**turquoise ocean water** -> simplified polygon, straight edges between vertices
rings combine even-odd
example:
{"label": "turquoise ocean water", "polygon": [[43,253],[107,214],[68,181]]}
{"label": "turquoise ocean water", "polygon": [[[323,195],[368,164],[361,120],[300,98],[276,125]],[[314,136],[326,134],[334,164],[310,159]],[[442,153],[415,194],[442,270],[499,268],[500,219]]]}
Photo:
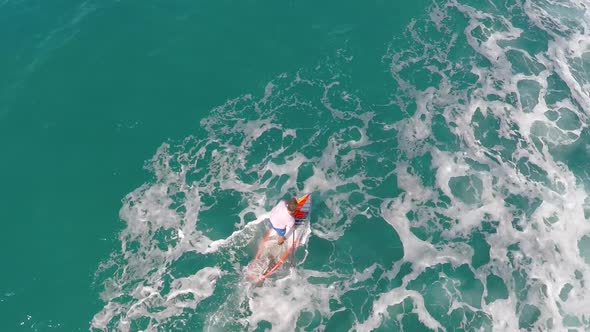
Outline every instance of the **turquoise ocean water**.
{"label": "turquoise ocean water", "polygon": [[[267,0],[77,1],[0,0],[0,184],[2,272],[0,276],[0,331],[417,331],[590,331],[590,4],[583,0],[428,0],[406,1]],[[296,254],[296,268],[286,268],[257,287],[249,283],[244,273],[265,230],[264,219],[279,199],[311,192],[314,204],[310,230]]]}

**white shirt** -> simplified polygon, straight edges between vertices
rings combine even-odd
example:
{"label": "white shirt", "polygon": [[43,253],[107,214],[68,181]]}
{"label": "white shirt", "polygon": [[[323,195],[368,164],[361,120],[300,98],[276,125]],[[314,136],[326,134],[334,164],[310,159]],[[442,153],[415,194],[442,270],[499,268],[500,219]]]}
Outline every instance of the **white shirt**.
{"label": "white shirt", "polygon": [[286,229],[286,232],[293,227],[295,221],[294,217],[290,214],[284,201],[280,201],[271,211],[269,217],[270,221],[272,225],[275,229]]}

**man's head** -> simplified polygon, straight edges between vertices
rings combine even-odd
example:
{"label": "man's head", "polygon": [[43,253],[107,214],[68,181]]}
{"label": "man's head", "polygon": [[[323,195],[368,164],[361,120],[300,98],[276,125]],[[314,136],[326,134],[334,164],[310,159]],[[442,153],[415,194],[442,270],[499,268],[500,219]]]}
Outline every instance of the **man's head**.
{"label": "man's head", "polygon": [[286,206],[287,204],[287,210],[288,210],[290,214],[295,214],[297,207],[297,199],[295,198],[291,198],[293,199],[288,200]]}

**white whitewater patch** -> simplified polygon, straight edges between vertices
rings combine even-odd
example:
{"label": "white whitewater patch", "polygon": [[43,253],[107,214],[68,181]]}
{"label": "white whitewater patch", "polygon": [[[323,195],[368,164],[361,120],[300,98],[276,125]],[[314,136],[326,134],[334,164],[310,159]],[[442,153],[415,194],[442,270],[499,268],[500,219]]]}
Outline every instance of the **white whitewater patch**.
{"label": "white whitewater patch", "polygon": [[[334,162],[344,148],[354,148],[343,158],[352,160],[360,153],[354,149],[371,143],[365,133],[371,114],[357,114],[360,100],[346,91],[336,96],[352,107],[346,110],[330,105],[337,82],[325,83],[320,80],[304,80],[302,73],[292,77],[283,75],[266,85],[264,96],[258,102],[250,95],[230,100],[212,111],[212,115],[201,122],[207,138],[188,137],[179,145],[163,144],[146,167],[155,178],[126,196],[119,215],[127,227],[120,233],[121,249],[99,267],[96,278],[105,287],[100,297],[106,304],[94,317],[90,327],[102,330],[129,331],[133,325],[148,321],[147,330],[166,329],[176,323],[186,323],[186,313],[196,311],[203,299],[213,296],[223,281],[223,288],[233,289],[234,294],[216,314],[212,314],[206,327],[214,331],[220,326],[236,324],[246,329],[254,329],[263,319],[279,330],[292,329],[301,311],[306,310],[324,317],[330,317],[329,300],[346,291],[347,285],[335,293],[324,285],[310,283],[305,276],[333,277],[311,271],[299,270],[265,281],[264,287],[253,288],[245,276],[244,268],[252,257],[243,258],[250,243],[254,243],[271,207],[288,193],[293,193],[300,168],[305,164],[313,164],[312,172],[298,192],[325,192],[352,182],[362,187],[362,173],[347,179],[340,174]],[[319,156],[307,157],[298,150],[316,144],[316,136],[295,142],[308,128],[288,127],[276,118],[289,111],[279,109],[298,106],[293,96],[300,85],[310,87],[318,92],[316,100],[309,101],[324,109],[324,114],[337,119],[353,119],[359,139],[340,139],[347,133],[342,130],[329,134],[327,147]],[[222,203],[213,198],[220,192],[235,192],[245,204],[236,214],[239,219],[230,235],[213,241],[199,225],[202,214]],[[315,226],[320,237],[336,239],[345,231],[353,211],[337,202],[347,200],[349,193],[322,197],[323,203],[337,213],[332,217],[319,219]],[[175,276],[174,265],[191,251],[213,259],[214,264],[187,276]],[[248,163],[253,156],[251,151],[270,134],[277,131],[281,133],[282,144],[255,163]],[[307,256],[306,245],[312,229],[309,225],[300,231],[303,262]],[[234,278],[241,274],[239,283],[227,283],[224,278]],[[278,296],[285,300],[281,306],[275,305]],[[249,180],[243,176],[246,172],[253,174]],[[247,311],[239,306],[246,302]],[[322,123],[314,122],[312,127]]]}
{"label": "white whitewater patch", "polygon": [[[180,145],[163,144],[148,166],[155,178],[125,197],[120,215],[127,225],[120,235],[121,249],[100,267],[96,277],[104,284],[103,309],[92,318],[92,328],[128,331],[134,319],[149,317],[148,330],[166,328],[171,319],[181,319],[179,308],[195,312],[204,300],[223,290],[229,293],[217,311],[209,313],[203,328],[212,331],[232,329],[253,330],[266,321],[277,331],[294,331],[302,314],[319,321],[315,328],[321,331],[331,316],[347,308],[331,308],[349,291],[358,289],[378,269],[386,269],[382,278],[393,280],[405,262],[413,269],[401,279],[401,286],[378,293],[366,320],[355,319],[353,328],[362,331],[380,327],[385,320],[399,320],[403,317],[388,317],[387,308],[412,298],[412,311],[427,328],[447,330],[428,310],[428,297],[406,287],[428,269],[449,262],[454,268],[466,264],[485,288],[478,309],[449,292],[451,312],[459,307],[488,314],[494,330],[519,330],[524,305],[533,305],[541,311],[533,327],[539,330],[563,330],[588,326],[590,268],[579,253],[578,242],[590,232],[590,224],[583,215],[589,197],[583,180],[550,153],[557,146],[576,142],[588,125],[590,87],[580,65],[588,55],[588,5],[584,2],[527,1],[502,9],[517,16],[520,9],[533,24],[553,38],[546,49],[532,55],[517,43],[529,32],[497,11],[486,12],[454,0],[434,5],[431,14],[410,24],[406,37],[413,38],[413,48],[396,50],[393,42],[386,56],[393,80],[401,91],[391,102],[409,115],[396,123],[377,123],[377,114],[346,88],[346,78],[338,64],[353,61],[345,54],[320,65],[310,73],[283,74],[267,84],[260,99],[247,95],[227,101],[201,122],[204,134],[188,138]],[[312,234],[332,244],[345,234],[355,216],[379,216],[395,229],[404,245],[404,258],[389,267],[373,266],[346,274],[308,269],[302,260],[298,269],[268,280],[260,288],[247,281],[244,271],[250,258],[243,253],[255,239],[276,200],[302,192],[319,192],[322,211],[306,231],[303,245]],[[200,226],[202,214],[222,204],[215,199],[223,192],[237,193],[241,205],[231,232],[213,241]],[[389,159],[396,160],[386,176],[395,175],[401,195],[384,199],[370,195],[371,181],[384,181],[368,176],[368,164]],[[489,249],[489,262],[476,268],[471,266],[474,249],[463,241],[482,226],[483,221],[494,221],[495,232],[483,234]],[[173,277],[171,268],[184,254],[192,252],[213,258],[213,263],[187,276]],[[484,299],[488,294],[486,279],[492,273],[505,281],[509,297],[488,303]],[[433,85],[421,89],[403,71],[418,66],[440,79]],[[561,78],[572,95],[551,101],[553,75]],[[434,128],[442,120],[459,148],[445,146]],[[411,163],[429,153],[432,184]],[[441,241],[421,240],[411,228],[422,227],[441,234]],[[397,143],[399,156],[379,156],[369,147],[379,143],[384,148]],[[311,115],[308,128],[284,120],[295,111]],[[510,53],[516,52],[537,69],[520,70]],[[466,19],[462,34],[447,27],[457,14]],[[388,130],[391,140],[374,141],[370,127]],[[527,212],[505,202],[514,195],[529,203]],[[466,43],[467,56],[458,57],[452,53],[459,43]],[[263,145],[268,153],[254,156],[251,151]],[[570,326],[565,318],[573,315],[581,326]],[[474,82],[466,86],[460,78],[472,75]],[[526,275],[523,287],[514,273]],[[430,32],[440,33],[444,39],[429,38]],[[361,196],[360,203],[350,204],[353,195]],[[306,166],[310,175],[298,180]],[[298,93],[306,88],[310,95]]]}
{"label": "white whitewater patch", "polygon": [[[504,17],[481,11],[456,1],[450,1],[441,7],[437,5],[430,16],[430,22],[419,22],[409,27],[409,33],[426,52],[416,57],[406,57],[406,53],[420,53],[408,50],[390,54],[392,76],[415,99],[417,110],[413,116],[394,125],[399,132],[400,146],[411,158],[429,152],[432,156],[432,170],[436,175],[436,187],[453,201],[449,208],[425,207],[424,202],[438,200],[438,194],[421,184],[420,179],[400,163],[397,168],[398,184],[407,193],[382,207],[383,216],[396,229],[406,249],[404,259],[412,263],[413,272],[404,277],[404,285],[380,296],[374,304],[371,319],[356,326],[361,331],[380,326],[387,308],[410,296],[415,302],[414,310],[425,325],[432,328],[437,327],[424,306],[421,294],[404,289],[408,282],[417,278],[426,268],[447,262],[455,266],[470,262],[473,251],[449,243],[438,244],[436,248],[412,234],[409,226],[425,225],[435,211],[456,220],[443,234],[446,239],[464,238],[485,219],[499,221],[495,233],[485,235],[490,247],[490,263],[473,271],[485,287],[487,274],[492,273],[503,278],[508,288],[510,298],[486,304],[482,299],[482,309],[492,317],[494,330],[519,330],[523,304],[532,304],[541,310],[535,325],[539,330],[589,328],[590,294],[586,286],[590,278],[590,269],[578,251],[578,241],[590,231],[590,224],[583,214],[588,194],[584,185],[567,166],[553,158],[545,144],[538,150],[533,139],[535,126],[543,123],[567,139],[548,137],[545,141],[556,144],[572,144],[586,126],[590,110],[588,76],[575,71],[575,63],[590,55],[588,28],[590,10],[586,2],[526,1],[522,7],[530,20],[553,37],[546,52],[529,55],[525,49],[517,49],[543,68],[538,74],[516,74],[507,54],[516,47],[508,42],[519,39],[523,32]],[[440,50],[457,39],[450,30],[441,45],[424,40],[414,27],[432,24],[440,31],[445,31],[445,22],[458,11],[469,20],[464,32],[467,41],[474,51],[489,60],[491,68],[482,67],[467,59],[465,64],[452,63]],[[439,86],[420,91],[398,73],[405,68],[429,58],[444,62],[442,68],[470,68],[470,72],[477,75],[478,88],[471,87],[469,93],[453,86],[451,78],[455,70],[435,71],[443,76]],[[477,136],[477,127],[472,125],[476,112],[495,116],[499,123],[498,137],[517,141],[509,160],[499,152],[503,146],[486,147]],[[459,152],[443,151],[426,142],[434,138],[430,115],[436,109],[441,110],[447,124],[457,124],[453,132],[466,146]],[[453,179],[462,176],[476,176],[482,183],[476,206],[467,205],[455,196],[449,185]],[[525,80],[537,82],[541,92],[531,109],[525,110],[522,103],[513,104],[486,98],[492,94],[506,99],[512,94],[522,97],[518,85]],[[512,225],[515,211],[503,201],[512,193],[532,200],[540,200],[539,206],[528,216],[523,216],[521,232]],[[573,96],[550,105],[544,100],[548,93],[548,77],[555,72],[567,85]],[[548,111],[558,111],[566,107],[583,121],[565,131],[544,115]],[[546,172],[546,180],[535,178],[519,169],[515,162],[527,160]],[[525,271],[528,291],[523,299],[515,295],[523,291],[513,278],[515,271]],[[417,220],[408,220],[405,214],[421,205]],[[559,296],[567,284],[574,288],[565,299]],[[467,161],[474,160],[488,169],[474,169]],[[578,319],[578,327],[565,322],[570,315]],[[490,23],[495,23],[505,29],[496,32]],[[518,243],[518,250],[509,254],[509,247]],[[582,25],[582,29],[571,28],[572,21]]]}

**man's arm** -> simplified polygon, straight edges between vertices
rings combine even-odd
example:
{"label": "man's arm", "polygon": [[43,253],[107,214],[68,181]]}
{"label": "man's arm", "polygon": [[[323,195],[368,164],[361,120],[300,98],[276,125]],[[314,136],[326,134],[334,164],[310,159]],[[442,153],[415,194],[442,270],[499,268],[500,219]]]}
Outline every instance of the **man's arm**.
{"label": "man's arm", "polygon": [[292,222],[285,228],[285,232],[284,234],[279,236],[278,239],[278,244],[283,244],[284,240],[285,242],[286,237],[290,236],[292,231],[294,231],[294,225],[295,219],[293,218]]}

